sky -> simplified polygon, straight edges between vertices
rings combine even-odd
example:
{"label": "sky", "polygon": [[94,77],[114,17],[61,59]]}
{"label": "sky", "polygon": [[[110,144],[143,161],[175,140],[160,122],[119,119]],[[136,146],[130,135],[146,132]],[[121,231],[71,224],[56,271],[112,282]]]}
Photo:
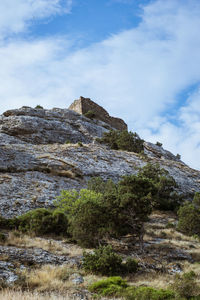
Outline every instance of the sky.
{"label": "sky", "polygon": [[46,108],[58,107],[67,108],[73,101],[81,96],[88,97],[104,107],[110,114],[124,119],[128,124],[129,131],[137,132],[144,140],[152,142],[161,142],[164,148],[175,154],[179,153],[183,161],[193,168],[200,170],[200,36],[200,0],[61,0],[0,0],[0,114],[9,109],[18,108],[24,105],[34,107],[39,104]]}

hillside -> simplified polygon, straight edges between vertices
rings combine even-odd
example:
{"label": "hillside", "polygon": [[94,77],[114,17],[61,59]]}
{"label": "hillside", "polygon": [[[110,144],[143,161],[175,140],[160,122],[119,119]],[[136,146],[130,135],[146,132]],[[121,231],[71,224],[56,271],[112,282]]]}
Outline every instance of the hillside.
{"label": "hillside", "polygon": [[92,120],[71,110],[65,109],[56,109],[48,110],[23,107],[19,109],[7,111],[0,117],[0,157],[1,211],[2,215],[9,216],[21,214],[30,209],[37,207],[46,207],[51,206],[53,201],[62,189],[79,189],[86,186],[88,179],[94,176],[100,176],[105,179],[110,178],[117,182],[122,175],[137,173],[138,168],[143,166],[148,162],[157,162],[173,176],[177,183],[180,192],[189,195],[200,190],[200,172],[190,168],[168,151],[159,146],[146,142],[144,144],[144,149],[145,157],[133,152],[119,151],[111,150],[107,147],[97,143],[95,139],[111,128],[108,124],[96,119]]}
{"label": "hillside", "polygon": [[[114,127],[97,117],[91,119],[70,109],[64,109],[54,108],[50,110],[39,108],[22,107],[4,112],[0,117],[0,189],[1,217],[10,218],[22,215],[26,212],[38,208],[53,208],[53,202],[62,190],[81,189],[86,187],[89,179],[99,176],[106,180],[111,179],[117,183],[123,175],[137,174],[139,169],[149,163],[158,163],[162,168],[166,169],[175,180],[177,184],[176,192],[183,194],[186,200],[191,200],[195,192],[200,191],[200,172],[189,167],[176,156],[160,146],[144,141],[144,153],[138,153],[119,150],[113,150],[97,141],[100,137]],[[0,275],[2,286],[16,286],[23,290],[29,289],[41,293],[38,297],[34,295],[27,295],[25,299],[46,299],[46,293],[51,293],[51,299],[93,299],[93,295],[88,292],[88,284],[105,277],[85,274],[81,267],[83,249],[68,239],[63,239],[53,236],[46,236],[36,237],[3,228],[0,233],[7,238],[0,237]],[[177,216],[174,212],[167,212],[153,211],[145,225],[144,252],[141,252],[137,243],[133,244],[128,237],[108,240],[114,250],[122,255],[125,260],[128,255],[138,260],[140,271],[135,275],[130,275],[126,277],[129,283],[138,286],[151,286],[155,288],[166,288],[173,280],[175,274],[195,270],[199,277],[200,269],[198,265],[200,258],[200,243],[197,237],[189,237],[176,230]],[[15,292],[9,298],[8,291],[3,290],[0,299],[21,299],[24,295]],[[119,119],[121,124],[125,126],[123,121]],[[116,122],[117,118],[110,117]],[[86,249],[90,253],[91,249]]]}

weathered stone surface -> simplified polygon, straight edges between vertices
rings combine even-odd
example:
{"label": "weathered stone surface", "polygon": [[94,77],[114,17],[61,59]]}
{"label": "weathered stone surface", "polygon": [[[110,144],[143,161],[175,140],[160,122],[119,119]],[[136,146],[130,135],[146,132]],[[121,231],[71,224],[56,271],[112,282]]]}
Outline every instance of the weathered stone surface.
{"label": "weathered stone surface", "polygon": [[[0,193],[1,215],[8,217],[21,214],[31,209],[38,207],[47,207],[52,206],[54,199],[59,194],[62,189],[79,189],[87,186],[87,180],[94,176],[100,176],[106,179],[110,178],[115,181],[119,180],[121,176],[128,174],[135,174],[139,168],[145,165],[147,161],[160,163],[175,179],[179,186],[179,192],[190,194],[200,190],[200,172],[192,169],[179,160],[174,155],[160,147],[149,143],[144,143],[146,158],[142,158],[139,154],[122,151],[111,150],[104,146],[95,143],[95,137],[101,137],[106,130],[106,124],[97,120],[92,121],[77,113],[66,109],[54,109],[50,110],[34,109],[28,107],[24,107],[18,110],[11,110],[4,113],[0,118]],[[65,144],[66,140],[70,140],[74,142],[82,141],[83,145],[79,144]]]}
{"label": "weathered stone surface", "polygon": [[12,263],[4,261],[0,261],[0,281],[6,283],[8,285],[12,285],[18,278],[18,277],[15,273],[15,267]]}
{"label": "weathered stone surface", "polygon": [[80,99],[76,100],[70,105],[69,109],[77,112],[78,113],[83,115],[89,111],[92,111],[95,115],[95,119],[98,119],[108,124],[112,127],[118,130],[127,130],[127,125],[123,120],[119,118],[111,117],[105,109],[94,102],[89,98],[80,97]]}
{"label": "weathered stone surface", "polygon": [[0,255],[4,255],[6,254],[10,262],[15,262],[17,261],[21,263],[25,263],[29,265],[36,264],[62,264],[71,260],[67,256],[61,255],[55,255],[51,253],[40,248],[20,248],[8,246],[1,246],[0,244]]}
{"label": "weathered stone surface", "polygon": [[103,133],[108,130],[103,125],[107,127],[105,123],[97,120],[93,121],[71,110],[65,109],[59,109],[55,108],[51,110],[35,109],[27,107],[23,107],[18,110],[10,110],[5,112],[0,118],[0,143],[4,143],[5,134],[12,137],[10,140],[11,143],[18,141],[20,143],[25,142],[33,144],[47,144],[71,142],[74,143],[79,142],[88,143],[93,141],[97,137],[101,137]]}

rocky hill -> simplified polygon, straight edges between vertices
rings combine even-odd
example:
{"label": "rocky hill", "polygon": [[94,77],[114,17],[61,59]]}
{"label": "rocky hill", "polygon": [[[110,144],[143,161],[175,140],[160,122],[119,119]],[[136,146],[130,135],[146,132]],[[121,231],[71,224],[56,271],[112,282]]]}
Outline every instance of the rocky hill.
{"label": "rocky hill", "polygon": [[[149,162],[158,163],[170,173],[178,184],[177,191],[190,200],[195,191],[200,191],[200,172],[189,167],[176,156],[157,145],[144,141],[144,153],[137,153],[117,150],[113,150],[97,141],[110,129],[116,129],[112,122],[106,123],[103,119],[115,120],[114,125],[120,120],[120,124],[125,124],[123,120],[110,117],[108,113],[89,99],[84,98],[74,104],[83,104],[88,108],[86,101],[95,109],[95,115],[99,112],[106,115],[91,119],[83,116],[84,110],[82,106],[80,114],[70,109],[62,109],[56,108],[47,110],[40,107],[36,108],[25,107],[7,111],[0,116],[0,214],[7,218],[20,215],[27,211],[39,207],[52,207],[54,199],[59,195],[62,189],[80,189],[87,186],[87,181],[95,176],[100,176],[105,179],[119,180],[121,176],[128,174],[136,174],[140,168]],[[105,277],[88,273],[83,270],[83,249],[66,236],[45,235],[33,236],[31,232],[27,234],[2,226],[0,233],[0,299],[26,300],[66,299],[87,300],[95,298],[88,288],[90,284]],[[200,285],[200,240],[198,236],[188,236],[181,233],[177,230],[178,216],[173,212],[167,212],[153,211],[144,225],[144,252],[140,248],[139,243],[133,241],[129,235],[109,239],[108,244],[126,260],[131,257],[137,260],[138,266],[138,271],[126,277],[129,283],[137,287],[170,288],[170,284],[174,282],[176,274],[193,271],[197,274]],[[164,297],[152,298],[147,295],[145,299],[172,299]],[[91,253],[92,249],[86,249],[87,253]]]}
{"label": "rocky hill", "polygon": [[174,178],[178,184],[178,189],[180,193],[184,193],[189,195],[200,190],[200,172],[190,168],[170,152],[165,150],[161,147],[147,142],[144,143],[144,156],[131,152],[111,150],[107,147],[97,143],[96,138],[101,136],[112,127],[108,124],[100,120],[94,119],[92,120],[72,110],[55,108],[49,110],[38,108],[23,107],[21,108],[4,112],[0,117],[0,188],[1,214],[6,217],[22,214],[28,210],[38,207],[46,207],[51,206],[55,198],[59,194],[62,189],[79,189],[86,186],[88,179],[94,176],[100,176],[106,179],[111,178],[116,181],[123,175],[136,173],[139,167],[143,166],[148,162],[157,162],[168,171]]}

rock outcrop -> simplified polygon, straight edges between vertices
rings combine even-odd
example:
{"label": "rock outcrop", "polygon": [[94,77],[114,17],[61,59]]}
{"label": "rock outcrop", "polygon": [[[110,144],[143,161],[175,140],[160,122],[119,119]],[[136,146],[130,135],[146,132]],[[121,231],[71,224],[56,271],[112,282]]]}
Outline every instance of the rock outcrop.
{"label": "rock outcrop", "polygon": [[95,119],[100,120],[108,124],[113,128],[121,131],[123,130],[127,130],[127,125],[122,119],[114,117],[111,117],[105,109],[94,102],[89,98],[80,97],[80,99],[76,100],[70,105],[69,109],[74,111],[78,113],[83,115],[90,111],[94,113],[94,115]]}
{"label": "rock outcrop", "polygon": [[91,120],[71,110],[55,108],[51,110],[39,109],[35,109],[27,107],[22,107],[21,109],[11,110],[4,113],[0,118],[0,193],[1,215],[8,217],[21,214],[31,209],[38,207],[47,207],[52,206],[55,198],[59,194],[62,189],[79,189],[86,186],[89,179],[95,176],[101,176],[106,179],[111,178],[116,181],[123,175],[137,173],[138,168],[142,167],[148,162],[158,162],[174,177],[179,186],[179,191],[188,195],[200,190],[200,172],[192,169],[179,160],[176,156],[160,147],[150,143],[144,143],[146,156],[145,157],[135,153],[111,150],[97,143],[95,138],[99,137],[110,128],[110,125],[98,120]]}

